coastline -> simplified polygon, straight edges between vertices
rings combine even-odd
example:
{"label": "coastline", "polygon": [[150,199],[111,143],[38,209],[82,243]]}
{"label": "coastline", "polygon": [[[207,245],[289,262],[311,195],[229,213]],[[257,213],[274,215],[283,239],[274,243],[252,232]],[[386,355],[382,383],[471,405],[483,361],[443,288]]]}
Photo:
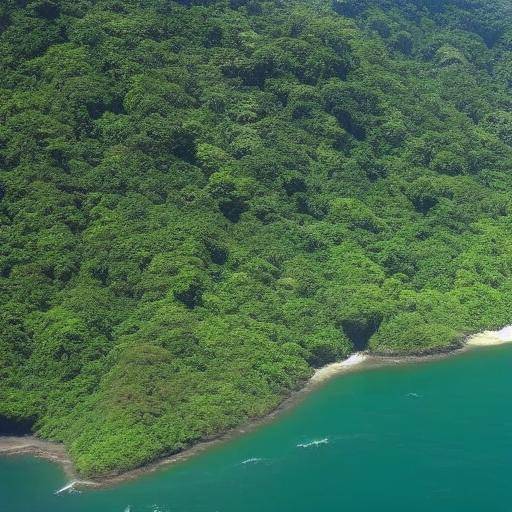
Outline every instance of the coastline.
{"label": "coastline", "polygon": [[422,354],[393,354],[358,352],[342,361],[332,363],[317,369],[303,387],[286,398],[272,411],[263,417],[250,420],[247,424],[199,442],[179,453],[166,455],[146,465],[121,473],[112,473],[88,480],[83,480],[77,475],[72,462],[63,444],[40,439],[34,436],[0,436],[0,456],[30,455],[42,458],[60,464],[70,481],[66,486],[56,492],[57,494],[68,489],[90,487],[106,487],[137,478],[177,462],[186,460],[214,446],[256,429],[268,423],[303,400],[308,394],[335,376],[351,372],[391,365],[426,362],[452,356],[477,347],[497,346],[512,342],[512,325],[497,331],[485,331],[469,336],[461,344],[449,346],[443,349]]}

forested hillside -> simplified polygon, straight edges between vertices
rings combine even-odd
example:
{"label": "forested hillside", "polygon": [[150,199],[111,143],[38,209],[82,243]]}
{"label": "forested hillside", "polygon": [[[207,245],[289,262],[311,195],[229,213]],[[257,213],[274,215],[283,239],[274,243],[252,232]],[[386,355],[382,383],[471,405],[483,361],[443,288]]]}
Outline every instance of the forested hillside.
{"label": "forested hillside", "polygon": [[508,0],[252,0],[2,0],[0,10],[0,432],[32,432],[65,443],[82,474],[97,474],[128,469],[269,412],[311,375],[312,369],[362,349],[380,352],[426,352],[454,346],[468,333],[512,322],[512,7]]}

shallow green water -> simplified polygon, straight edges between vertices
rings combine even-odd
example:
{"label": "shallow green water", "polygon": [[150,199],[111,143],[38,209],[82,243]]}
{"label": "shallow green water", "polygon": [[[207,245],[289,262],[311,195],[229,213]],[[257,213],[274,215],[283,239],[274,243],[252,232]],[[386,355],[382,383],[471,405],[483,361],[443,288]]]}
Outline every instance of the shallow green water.
{"label": "shallow green water", "polygon": [[[361,372],[337,378],[310,396],[298,407],[257,431],[213,449],[187,462],[110,489],[55,496],[53,492],[65,484],[65,478],[58,466],[30,457],[0,458],[0,511],[5,512],[121,512],[166,511],[198,512],[373,511],[465,511],[512,511],[512,406],[512,345],[497,348],[477,350],[441,361]],[[296,446],[324,439],[328,442],[307,447]],[[244,464],[246,459],[259,459]]]}

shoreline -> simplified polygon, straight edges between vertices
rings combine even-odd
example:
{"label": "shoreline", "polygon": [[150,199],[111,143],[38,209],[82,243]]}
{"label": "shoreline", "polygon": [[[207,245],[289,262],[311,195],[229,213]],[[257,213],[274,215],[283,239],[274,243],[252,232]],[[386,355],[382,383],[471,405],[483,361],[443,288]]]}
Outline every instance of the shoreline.
{"label": "shoreline", "polygon": [[273,410],[263,417],[249,420],[247,424],[199,442],[175,454],[165,455],[150,463],[123,473],[112,473],[88,480],[83,480],[77,475],[73,464],[63,444],[45,440],[32,436],[0,436],[0,456],[30,455],[48,460],[60,464],[65,474],[71,481],[61,489],[55,491],[56,494],[76,488],[92,487],[97,488],[115,485],[153,472],[175,463],[186,460],[215,446],[252,431],[270,422],[299,403],[309,394],[336,376],[351,372],[378,368],[384,366],[426,362],[453,356],[474,348],[497,346],[512,342],[512,325],[497,331],[485,331],[469,336],[460,344],[421,354],[378,353],[358,352],[352,354],[345,360],[328,364],[316,370],[302,388],[292,393]]}

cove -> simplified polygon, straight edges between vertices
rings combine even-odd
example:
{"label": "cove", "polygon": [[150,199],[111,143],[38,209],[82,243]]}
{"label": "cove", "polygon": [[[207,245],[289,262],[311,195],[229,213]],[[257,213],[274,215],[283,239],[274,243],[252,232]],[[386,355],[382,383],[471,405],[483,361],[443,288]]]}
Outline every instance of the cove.
{"label": "cove", "polygon": [[496,347],[474,349],[453,357],[424,363],[382,367],[343,375],[333,379],[274,421],[246,435],[217,446],[190,460],[114,487],[54,495],[55,491],[66,484],[66,478],[58,465],[28,456],[0,458],[0,510],[8,512],[179,512],[206,512],[361,511],[509,511],[512,498],[509,471],[512,460],[512,409],[509,402],[512,385],[512,344]]}

